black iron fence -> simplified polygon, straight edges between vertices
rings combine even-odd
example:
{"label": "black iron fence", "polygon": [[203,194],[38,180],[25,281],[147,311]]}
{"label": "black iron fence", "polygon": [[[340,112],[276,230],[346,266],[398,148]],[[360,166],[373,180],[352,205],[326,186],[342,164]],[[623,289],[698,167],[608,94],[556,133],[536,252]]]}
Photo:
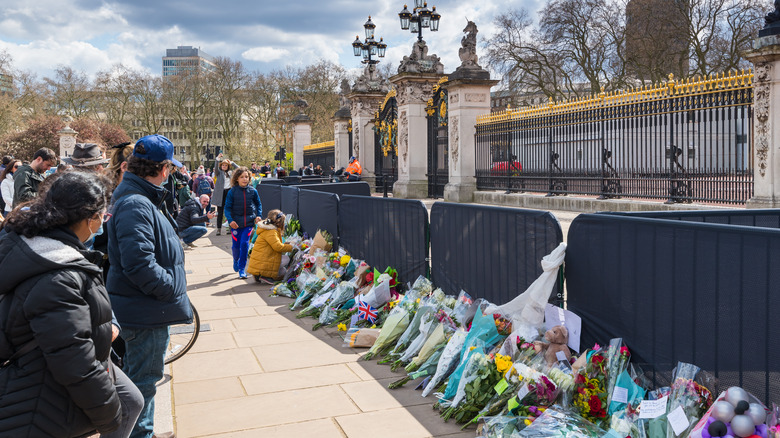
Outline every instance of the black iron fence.
{"label": "black iron fence", "polygon": [[568,194],[595,195],[604,198],[622,197],[666,200],[670,202],[707,202],[741,204],[751,198],[753,192],[752,131],[753,108],[752,72],[743,71],[697,81],[689,80],[675,82],[671,76],[668,83],[657,87],[647,87],[623,93],[602,93],[595,97],[521,110],[508,110],[478,118],[476,129],[476,173],[478,189],[539,192],[555,195]]}
{"label": "black iron fence", "polygon": [[386,186],[388,190],[392,191],[392,187],[398,176],[397,163],[398,137],[398,110],[396,96],[396,91],[393,89],[387,93],[386,97],[379,110],[375,115],[374,127],[375,143],[375,160],[376,190],[381,192]]}
{"label": "black iron fence", "polygon": [[323,169],[323,173],[326,174],[330,171],[330,166],[335,166],[335,141],[331,140],[331,141],[304,146],[304,165],[312,163],[315,167],[319,165]]}

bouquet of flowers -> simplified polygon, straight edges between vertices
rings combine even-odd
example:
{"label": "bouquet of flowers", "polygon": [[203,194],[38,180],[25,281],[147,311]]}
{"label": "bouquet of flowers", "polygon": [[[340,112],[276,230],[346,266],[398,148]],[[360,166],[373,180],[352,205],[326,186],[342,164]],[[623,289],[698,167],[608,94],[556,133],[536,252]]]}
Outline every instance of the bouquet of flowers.
{"label": "bouquet of flowers", "polygon": [[404,369],[408,372],[412,372],[416,370],[437,350],[444,347],[456,328],[444,310],[440,309],[433,317],[439,322],[425,341],[418,353]]}
{"label": "bouquet of flowers", "polygon": [[393,362],[400,358],[420,333],[420,326],[424,318],[430,313],[436,311],[439,302],[443,301],[444,294],[439,288],[430,296],[425,296],[419,299],[419,306],[406,330],[399,338],[393,350],[382,360],[377,363],[388,363]]}
{"label": "bouquet of flowers", "polygon": [[553,408],[549,408],[544,411],[544,413],[519,433],[519,437],[530,438],[595,438],[605,436],[606,431],[602,429],[597,425],[590,422],[586,419],[574,413],[561,411]]}
{"label": "bouquet of flowers", "polygon": [[432,311],[427,313],[420,324],[419,333],[406,350],[391,366],[391,370],[395,371],[398,367],[407,365],[420,350],[429,336],[440,324],[435,317],[435,312]]}
{"label": "bouquet of flowers", "polygon": [[290,298],[296,298],[296,294],[294,290],[294,286],[290,287],[295,283],[293,282],[281,282],[274,286],[272,290],[271,296],[282,296]]}
{"label": "bouquet of flowers", "polygon": [[445,421],[453,417],[459,423],[468,422],[477,415],[488,402],[492,396],[492,389],[502,377],[493,361],[485,354],[477,352],[470,356],[462,378],[460,379],[456,394],[448,408],[442,415]]}
{"label": "bouquet of flowers", "polygon": [[[300,305],[308,303],[315,298],[332,291],[332,290],[340,279],[336,276],[332,276],[306,286],[303,291],[298,297],[291,307],[291,310],[295,310]],[[310,305],[301,311],[298,317],[302,317],[311,314],[312,310],[318,307]],[[325,304],[318,301],[317,304],[320,305]]]}
{"label": "bouquet of flowers", "polygon": [[607,363],[606,367],[607,373],[607,401],[608,407],[611,402],[615,388],[617,380],[621,373],[626,370],[629,361],[630,355],[628,348],[624,344],[622,338],[615,338],[610,341],[606,354]]}
{"label": "bouquet of flowers", "polygon": [[295,219],[293,215],[287,215],[285,222],[286,222],[285,226],[284,235],[285,237],[301,235],[302,228],[299,220]]}
{"label": "bouquet of flowers", "polygon": [[603,424],[607,418],[607,398],[606,387],[607,383],[606,366],[606,360],[603,350],[597,345],[594,349],[586,353],[586,363],[584,367],[580,369],[574,380],[575,386],[575,390],[573,400],[573,404],[576,410],[587,420],[596,424]]}
{"label": "bouquet of flowers", "polygon": [[436,389],[438,385],[452,373],[458,365],[460,361],[461,353],[467,334],[466,330],[460,327],[452,336],[443,350],[432,378],[423,390],[422,396],[427,397],[432,391]]}
{"label": "bouquet of flowers", "polygon": [[409,312],[404,306],[396,306],[391,312],[384,324],[380,333],[376,341],[368,352],[363,356],[363,360],[369,360],[377,355],[385,352],[394,345],[398,338],[406,329],[411,319]]}
{"label": "bouquet of flowers", "polygon": [[400,387],[412,380],[432,375],[436,371],[437,365],[444,349],[444,345],[440,345],[420,367],[416,371],[408,372],[407,376],[399,380],[393,382],[388,385],[388,389],[395,389]]}
{"label": "bouquet of flowers", "polygon": [[472,322],[472,326],[468,333],[464,342],[464,347],[461,353],[461,358],[460,363],[453,373],[450,375],[446,390],[440,398],[440,403],[443,407],[449,404],[448,400],[452,400],[459,385],[460,380],[468,361],[468,357],[475,348],[480,347],[481,351],[498,341],[500,339],[493,315],[485,315],[478,309]]}
{"label": "bouquet of flowers", "polygon": [[511,357],[505,356],[498,353],[495,356],[494,361],[498,372],[504,376],[492,389],[495,393],[480,412],[463,427],[475,423],[481,418],[494,416],[502,412],[506,409],[508,401],[514,397],[523,382],[523,377],[519,375],[513,364]]}
{"label": "bouquet of flowers", "polygon": [[679,362],[675,370],[669,398],[668,411],[669,416],[673,415],[680,408],[690,424],[684,431],[675,430],[670,422],[667,426],[667,438],[674,438],[678,436],[687,436],[701,417],[713,403],[712,392],[705,386],[696,381],[697,377],[706,381],[707,385],[713,387],[708,375],[699,375],[701,370],[697,365]]}
{"label": "bouquet of flowers", "polygon": [[316,330],[322,326],[332,323],[337,318],[339,309],[343,305],[350,299],[354,297],[355,288],[352,282],[342,281],[333,292],[319,316],[318,322],[313,326],[312,330]]}

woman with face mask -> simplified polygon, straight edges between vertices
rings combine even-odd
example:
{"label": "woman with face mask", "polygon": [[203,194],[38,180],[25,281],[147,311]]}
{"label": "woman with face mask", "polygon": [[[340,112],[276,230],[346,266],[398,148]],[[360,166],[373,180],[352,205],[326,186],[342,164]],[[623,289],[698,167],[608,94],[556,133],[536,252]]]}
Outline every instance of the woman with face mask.
{"label": "woman with face mask", "polygon": [[11,212],[4,225],[7,234],[0,239],[0,269],[7,279],[0,288],[0,358],[9,360],[0,363],[0,436],[29,437],[45,436],[79,437],[96,430],[103,436],[128,436],[143,405],[143,399],[139,391],[120,370],[112,365],[109,357],[113,331],[111,306],[99,266],[101,253],[87,250],[84,245],[110,217],[106,212],[110,182],[95,172],[69,171],[55,177],[44,193],[27,206]]}

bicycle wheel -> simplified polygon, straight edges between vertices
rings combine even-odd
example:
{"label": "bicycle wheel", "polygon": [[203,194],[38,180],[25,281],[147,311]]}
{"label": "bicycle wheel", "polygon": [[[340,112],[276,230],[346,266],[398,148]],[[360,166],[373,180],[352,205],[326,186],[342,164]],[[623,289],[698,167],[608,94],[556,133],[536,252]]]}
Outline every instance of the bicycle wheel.
{"label": "bicycle wheel", "polygon": [[191,349],[198,337],[200,329],[200,319],[197,311],[191,302],[191,307],[193,315],[193,321],[189,324],[183,324],[173,325],[169,327],[169,341],[166,352],[164,363],[168,364],[180,358]]}

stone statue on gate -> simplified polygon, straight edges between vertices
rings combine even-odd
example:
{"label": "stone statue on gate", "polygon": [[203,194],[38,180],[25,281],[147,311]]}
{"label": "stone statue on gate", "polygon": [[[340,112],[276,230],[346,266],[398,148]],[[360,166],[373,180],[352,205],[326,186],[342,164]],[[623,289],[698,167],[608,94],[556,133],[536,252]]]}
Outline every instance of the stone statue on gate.
{"label": "stone statue on gate", "polygon": [[489,72],[481,67],[478,63],[478,57],[476,52],[477,42],[477,37],[478,29],[474,22],[467,19],[467,24],[463,31],[465,34],[460,42],[462,46],[459,50],[459,56],[462,64],[452,74],[448,75],[450,80],[459,78],[478,79],[489,79]]}
{"label": "stone statue on gate", "polygon": [[339,98],[339,108],[350,108],[350,100],[346,97],[351,91],[348,79],[342,79],[340,87]]}
{"label": "stone statue on gate", "polygon": [[468,68],[481,68],[478,64],[478,57],[476,53],[477,39],[476,34],[477,36],[478,30],[476,24],[472,21],[467,21],[467,26],[462,30],[466,35],[462,38],[461,43],[462,46],[459,50],[459,57],[461,61],[461,67]]}

